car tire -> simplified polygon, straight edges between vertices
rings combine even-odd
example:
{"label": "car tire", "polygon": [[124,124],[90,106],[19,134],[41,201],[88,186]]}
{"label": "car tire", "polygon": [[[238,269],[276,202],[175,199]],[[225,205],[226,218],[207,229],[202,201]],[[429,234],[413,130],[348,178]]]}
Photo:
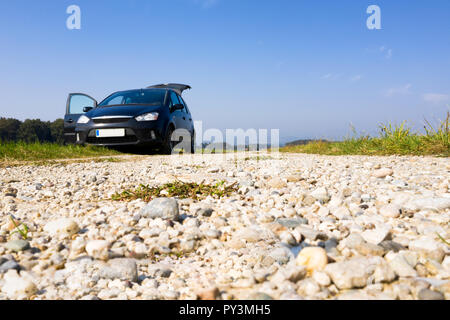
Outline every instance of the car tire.
{"label": "car tire", "polygon": [[174,143],[171,139],[171,137],[174,131],[172,127],[169,127],[167,131],[166,136],[163,143],[162,149],[162,153],[166,155],[168,155],[172,154],[173,146],[174,148]]}

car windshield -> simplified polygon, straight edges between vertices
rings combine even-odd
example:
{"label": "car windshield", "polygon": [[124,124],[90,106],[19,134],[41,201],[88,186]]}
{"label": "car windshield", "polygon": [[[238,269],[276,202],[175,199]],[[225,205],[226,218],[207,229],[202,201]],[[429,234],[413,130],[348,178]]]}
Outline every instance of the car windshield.
{"label": "car windshield", "polygon": [[108,97],[97,106],[101,107],[121,105],[163,105],[166,91],[165,90],[149,89],[136,90],[120,92],[115,93]]}

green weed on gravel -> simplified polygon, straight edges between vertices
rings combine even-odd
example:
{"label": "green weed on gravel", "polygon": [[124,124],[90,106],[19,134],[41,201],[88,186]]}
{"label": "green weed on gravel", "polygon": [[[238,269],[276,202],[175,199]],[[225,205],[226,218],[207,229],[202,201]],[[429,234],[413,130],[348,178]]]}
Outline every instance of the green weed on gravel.
{"label": "green weed on gravel", "polygon": [[129,201],[139,199],[149,202],[154,198],[161,197],[174,197],[182,199],[190,198],[196,200],[200,200],[206,198],[207,196],[211,196],[215,198],[220,198],[229,196],[238,190],[236,184],[226,185],[224,181],[220,181],[214,185],[180,182],[182,181],[174,181],[176,182],[167,183],[163,185],[154,187],[142,184],[134,189],[128,189],[114,195],[110,198],[115,201]]}

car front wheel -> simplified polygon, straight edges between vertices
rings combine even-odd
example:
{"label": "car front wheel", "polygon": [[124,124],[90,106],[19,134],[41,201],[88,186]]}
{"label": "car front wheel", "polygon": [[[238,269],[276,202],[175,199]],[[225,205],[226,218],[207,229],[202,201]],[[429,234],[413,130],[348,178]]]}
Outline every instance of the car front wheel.
{"label": "car front wheel", "polygon": [[172,151],[176,142],[172,141],[172,135],[174,131],[173,128],[170,127],[167,131],[167,133],[163,143],[162,149],[162,153],[168,155],[172,154]]}

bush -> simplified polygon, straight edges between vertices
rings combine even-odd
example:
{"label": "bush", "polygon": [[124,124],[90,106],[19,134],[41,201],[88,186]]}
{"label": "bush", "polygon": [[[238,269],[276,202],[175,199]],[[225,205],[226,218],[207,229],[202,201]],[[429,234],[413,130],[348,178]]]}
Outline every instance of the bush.
{"label": "bush", "polygon": [[21,124],[21,121],[14,119],[0,118],[0,140],[3,141],[17,141],[17,135],[19,128]]}
{"label": "bush", "polygon": [[20,141],[30,143],[40,142],[41,143],[47,142],[51,143],[64,144],[64,135],[63,131],[64,121],[63,119],[58,119],[52,122],[45,122],[38,119],[34,119],[32,120],[28,119],[23,122],[16,119],[8,118],[0,118],[0,141],[7,142],[15,142]]}

